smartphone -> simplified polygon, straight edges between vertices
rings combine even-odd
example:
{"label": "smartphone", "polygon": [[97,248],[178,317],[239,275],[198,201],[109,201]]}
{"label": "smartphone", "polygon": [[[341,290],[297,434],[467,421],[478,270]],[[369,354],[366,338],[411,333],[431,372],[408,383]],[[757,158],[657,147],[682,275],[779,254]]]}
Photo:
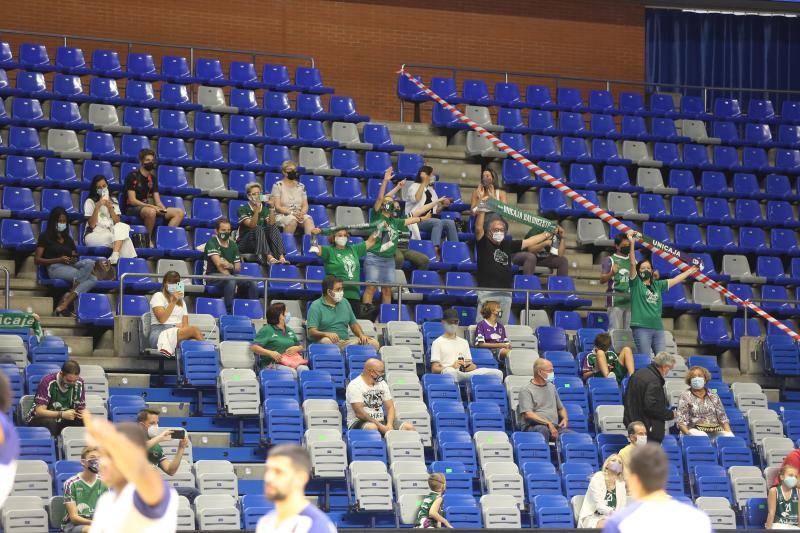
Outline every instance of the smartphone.
{"label": "smartphone", "polygon": [[186,436],[186,430],[184,429],[174,429],[172,430],[171,431],[171,435],[173,439],[181,440],[185,438]]}
{"label": "smartphone", "polygon": [[261,201],[264,202],[268,202],[270,197],[270,195],[268,194],[262,194],[261,197]]}
{"label": "smartphone", "polygon": [[180,292],[183,293],[184,291],[184,282],[182,281],[180,281],[174,285],[176,285],[176,292]]}

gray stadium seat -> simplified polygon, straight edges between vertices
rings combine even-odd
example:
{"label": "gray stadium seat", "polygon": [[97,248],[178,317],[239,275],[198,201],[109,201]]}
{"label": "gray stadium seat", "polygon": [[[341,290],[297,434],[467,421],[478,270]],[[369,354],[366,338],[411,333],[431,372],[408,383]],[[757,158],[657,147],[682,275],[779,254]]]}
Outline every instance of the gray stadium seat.
{"label": "gray stadium seat", "polygon": [[622,156],[623,158],[632,160],[637,166],[655,167],[659,168],[663,166],[662,162],[653,159],[652,153],[647,143],[640,141],[624,140],[622,146]]}
{"label": "gray stadium seat", "polygon": [[86,394],[91,394],[99,396],[104,400],[107,400],[109,395],[109,389],[108,380],[106,376],[105,371],[100,365],[85,364],[81,366],[81,377],[83,378],[86,389]]}
{"label": "gray stadium seat", "polygon": [[394,464],[407,461],[418,462],[424,462],[425,458],[425,453],[420,434],[415,431],[409,431],[391,430],[385,434],[385,438],[388,454],[390,464]]}
{"label": "gray stadium seat", "polygon": [[776,466],[782,464],[784,459],[794,448],[794,444],[791,439],[780,436],[778,437],[767,437],[762,439],[760,443],[761,455],[765,465],[769,466]]}
{"label": "gray stadium seat", "polygon": [[485,528],[490,529],[517,529],[521,528],[521,523],[520,510],[506,495],[498,494],[486,494],[480,497],[481,509]]}
{"label": "gray stadium seat", "polygon": [[629,347],[632,351],[636,352],[636,347],[632,332],[630,329],[612,329],[608,331],[612,341],[612,345],[617,352],[619,352],[625,347]]}
{"label": "gray stadium seat", "polygon": [[117,110],[115,106],[96,103],[90,103],[88,109],[88,122],[94,124],[96,128],[106,132],[115,133],[131,133],[132,129],[121,124]]}
{"label": "gray stadium seat", "polygon": [[195,168],[193,174],[193,181],[195,187],[202,190],[203,195],[220,198],[238,198],[238,191],[229,190],[225,182],[221,170],[210,168]]}
{"label": "gray stadium seat", "polygon": [[532,373],[527,375],[507,375],[504,382],[509,402],[509,406],[512,412],[515,411],[518,403],[519,391],[524,386],[530,381]]}
{"label": "gray stadium seat", "polygon": [[359,207],[343,206],[337,206],[335,214],[336,225],[346,225],[363,224],[366,222],[363,211]]}
{"label": "gray stadium seat", "polygon": [[234,107],[228,106],[222,87],[212,87],[199,85],[197,89],[197,102],[207,110],[215,113],[232,114],[238,113],[238,108]]}
{"label": "gray stadium seat", "polygon": [[609,238],[605,225],[600,219],[580,218],[577,225],[577,240],[578,244],[583,246],[588,245],[593,245],[599,247],[609,247],[613,245],[613,240]]}
{"label": "gray stadium seat", "polygon": [[72,158],[76,158],[87,159],[91,158],[91,153],[82,151],[78,139],[77,134],[74,130],[54,129],[50,129],[47,133],[47,145],[48,149],[53,151],[60,155],[63,154],[67,157]]}
{"label": "gray stadium seat", "polygon": [[513,449],[506,433],[499,431],[476,431],[473,437],[478,459],[481,467],[489,462],[508,461],[513,461]]}
{"label": "gray stadium seat", "polygon": [[715,528],[730,529],[736,529],[736,517],[735,512],[731,509],[730,504],[726,498],[720,497],[698,497],[695,502],[696,506],[707,514],[711,520],[711,522]]}
{"label": "gray stadium seat", "polygon": [[177,531],[192,531],[196,530],[195,519],[195,514],[188,499],[184,496],[179,496],[178,513],[178,524]]}
{"label": "gray stadium seat", "polygon": [[525,499],[523,479],[519,471],[519,467],[514,462],[510,461],[501,462],[491,461],[483,465],[483,474],[488,494],[500,495],[513,498],[516,503],[516,507],[523,507]]}
{"label": "gray stadium seat", "polygon": [[392,482],[384,463],[379,461],[352,461],[349,466],[350,477],[354,492],[356,509],[363,511],[391,511],[393,507],[393,501]]}
{"label": "gray stadium seat", "polygon": [[372,150],[374,146],[370,143],[366,143],[362,141],[359,135],[357,123],[332,122],[331,127],[331,136],[332,140],[339,142],[343,148],[354,150]]}
{"label": "gray stadium seat", "polygon": [[728,469],[728,475],[730,479],[734,497],[739,508],[743,508],[748,498],[766,498],[768,486],[763,474],[759,468],[755,466],[733,466]]}
{"label": "gray stadium seat", "polygon": [[677,126],[681,128],[683,137],[684,136],[690,137],[694,142],[702,144],[721,144],[721,139],[708,136],[705,122],[700,120],[683,120],[678,122]]}
{"label": "gray stadium seat", "polygon": [[637,171],[637,185],[643,188],[648,192],[659,194],[664,194],[673,195],[678,193],[677,189],[666,187],[664,183],[662,174],[660,169],[656,168],[648,168],[640,167]]}
{"label": "gray stadium seat", "polygon": [[63,458],[69,460],[80,460],[80,456],[81,452],[87,443],[86,438],[86,431],[84,427],[65,427],[62,431],[59,440],[61,444]]}
{"label": "gray stadium seat", "polygon": [[39,533],[48,531],[49,518],[42,499],[37,496],[22,496],[12,495],[7,498],[3,507],[0,513],[1,521],[4,533]]}
{"label": "gray stadium seat", "polygon": [[619,217],[631,220],[649,220],[649,215],[638,213],[636,206],[630,193],[620,192],[614,192],[612,191],[607,193],[607,206],[609,211],[619,218]]}
{"label": "gray stadium seat", "polygon": [[255,362],[254,355],[250,348],[250,343],[246,341],[222,341],[219,346],[221,368],[253,369]]}
{"label": "gray stadium seat", "polygon": [[226,413],[233,416],[258,416],[260,411],[260,385],[254,371],[249,368],[241,369],[227,368],[220,371],[218,383]]}
{"label": "gray stadium seat", "polygon": [[238,496],[238,492],[237,477],[230,462],[225,460],[199,460],[194,463],[194,470],[197,486],[201,493],[207,495],[229,495],[235,498]]}
{"label": "gray stadium seat", "polygon": [[427,495],[429,492],[428,480],[429,474],[424,461],[401,461],[398,463],[392,463],[390,469],[393,481],[394,490],[399,499],[403,494],[423,494]]}
{"label": "gray stadium seat", "polygon": [[391,390],[392,396],[395,400],[400,399],[412,399],[423,400],[423,395],[422,386],[416,372],[402,372],[396,371],[390,373],[386,371],[386,380]]}
{"label": "gray stadium seat", "polygon": [[327,399],[308,399],[303,402],[302,406],[304,414],[305,427],[309,429],[323,429],[327,428],[340,429],[342,422],[342,416],[338,406],[335,400]]}
{"label": "gray stadium seat", "polygon": [[[546,310],[542,309],[536,309],[534,310],[530,310],[527,317],[520,316],[522,323],[524,323],[535,330],[538,326],[550,326],[551,324],[549,316]],[[527,320],[523,320],[521,319],[527,318]]]}
{"label": "gray stadium seat", "polygon": [[28,358],[27,349],[22,338],[17,335],[0,335],[0,363],[8,363],[17,365],[21,369],[28,365]]}
{"label": "gray stadium seat", "polygon": [[514,348],[509,352],[507,362],[508,371],[510,375],[523,376],[533,376],[533,364],[539,357],[537,350],[521,349]]}
{"label": "gray stadium seat", "polygon": [[223,531],[238,530],[240,527],[240,513],[237,507],[237,501],[235,496],[224,494],[218,494],[208,495],[204,494],[196,497],[194,502],[198,529],[209,531]]}
{"label": "gray stadium seat", "polygon": [[694,282],[692,288],[692,296],[693,302],[702,306],[715,312],[736,312],[737,306],[724,303],[720,294],[715,290],[699,282]]}
{"label": "gray stadium seat", "polygon": [[474,131],[468,131],[466,139],[466,149],[467,155],[472,157],[477,156],[488,158],[502,158],[506,157],[506,153],[499,149],[490,141]]}
{"label": "gray stadium seat", "polygon": [[334,478],[339,479],[344,478],[348,463],[346,445],[341,436],[341,430],[337,428],[315,428],[306,430],[304,440],[305,446],[311,455],[313,476],[319,478]]}
{"label": "gray stadium seat", "polygon": [[96,416],[104,418],[108,418],[108,412],[106,404],[102,397],[94,394],[88,394],[88,392],[85,396],[86,408],[89,412]]}
{"label": "gray stadium seat", "polygon": [[465,112],[466,115],[475,122],[482,126],[487,130],[492,131],[504,131],[504,127],[492,123],[492,117],[488,107],[468,105],[467,104]]}
{"label": "gray stadium seat", "polygon": [[52,495],[52,480],[47,463],[41,460],[18,460],[17,465],[16,475],[12,492],[15,496],[36,496],[45,500],[49,500]]}
{"label": "gray stadium seat", "polygon": [[395,371],[405,371],[416,372],[416,361],[413,356],[411,349],[406,346],[382,346],[379,351],[381,358],[384,363],[386,372]]}
{"label": "gray stadium seat", "polygon": [[626,426],[623,422],[624,411],[624,407],[620,405],[598,405],[595,410],[595,420],[598,424],[602,433],[620,434],[625,435],[627,434]]}
{"label": "gray stadium seat", "polygon": [[729,276],[734,280],[746,283],[766,283],[767,279],[763,277],[753,275],[746,255],[724,255],[722,263],[722,273]]}
{"label": "gray stadium seat", "polygon": [[340,171],[331,168],[325,151],[321,148],[301,147],[299,150],[299,166],[304,167],[307,171],[316,175],[329,176],[337,176],[342,175]]}
{"label": "gray stadium seat", "polygon": [[431,417],[428,406],[420,399],[416,400],[410,399],[395,399],[394,402],[397,419],[412,424],[414,428],[419,434],[424,446],[432,446],[432,441]]}

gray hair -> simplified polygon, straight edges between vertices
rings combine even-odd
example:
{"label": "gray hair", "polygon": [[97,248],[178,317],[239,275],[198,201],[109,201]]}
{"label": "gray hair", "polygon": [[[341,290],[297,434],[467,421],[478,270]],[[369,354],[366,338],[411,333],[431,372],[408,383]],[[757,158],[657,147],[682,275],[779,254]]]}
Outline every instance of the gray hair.
{"label": "gray hair", "polygon": [[263,192],[263,187],[260,183],[256,182],[250,182],[245,186],[245,190],[247,194],[250,194],[250,192],[253,187],[256,187],[260,188]]}
{"label": "gray hair", "polygon": [[548,359],[540,357],[535,360],[533,365],[533,369],[534,373],[542,369],[549,361]]}
{"label": "gray hair", "polygon": [[636,432],[637,427],[641,427],[645,429],[646,431],[646,427],[644,423],[640,421],[634,421],[630,423],[629,423],[627,427],[627,432],[629,436],[633,436]]}
{"label": "gray hair", "polygon": [[673,368],[676,363],[675,356],[667,352],[662,351],[656,354],[652,361],[654,365],[661,367],[667,366]]}

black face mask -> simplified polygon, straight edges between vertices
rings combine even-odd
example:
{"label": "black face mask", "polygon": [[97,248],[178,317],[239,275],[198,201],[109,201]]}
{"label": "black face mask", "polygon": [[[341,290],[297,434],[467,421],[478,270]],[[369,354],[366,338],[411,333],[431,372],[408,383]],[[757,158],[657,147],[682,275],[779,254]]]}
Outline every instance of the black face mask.
{"label": "black face mask", "polygon": [[287,172],[287,178],[291,180],[297,180],[299,177],[299,175],[297,171],[296,170],[292,170]]}
{"label": "black face mask", "polygon": [[620,253],[624,255],[628,255],[630,252],[630,246],[624,246],[626,247],[622,247],[619,249]]}
{"label": "black face mask", "polygon": [[99,461],[96,459],[91,459],[86,462],[86,466],[89,471],[95,474],[99,473]]}
{"label": "black face mask", "polygon": [[154,170],[156,166],[154,162],[149,162],[142,165],[143,168],[148,171],[152,171]]}

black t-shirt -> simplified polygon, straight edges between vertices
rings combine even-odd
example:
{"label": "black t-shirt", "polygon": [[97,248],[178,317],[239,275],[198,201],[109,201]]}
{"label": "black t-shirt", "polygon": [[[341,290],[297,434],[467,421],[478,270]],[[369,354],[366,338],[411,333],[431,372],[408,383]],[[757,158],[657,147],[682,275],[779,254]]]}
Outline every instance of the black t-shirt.
{"label": "black t-shirt", "polygon": [[42,232],[39,237],[37,243],[37,247],[44,247],[42,258],[47,259],[53,259],[65,256],[72,256],[76,251],[76,246],[73,239],[68,235],[62,243],[57,240],[47,238],[46,232]]}
{"label": "black t-shirt", "polygon": [[121,203],[121,210],[124,211],[128,207],[127,203],[128,197],[128,191],[134,190],[137,200],[148,203],[148,199],[152,197],[154,193],[158,192],[157,177],[153,173],[145,178],[138,169],[129,173],[125,179],[124,188]]}
{"label": "black t-shirt", "polygon": [[488,236],[485,236],[476,243],[477,262],[478,266],[477,275],[478,285],[482,287],[499,288],[512,288],[513,283],[512,262],[512,255],[522,250],[522,240],[504,240],[500,245],[496,245]]}

